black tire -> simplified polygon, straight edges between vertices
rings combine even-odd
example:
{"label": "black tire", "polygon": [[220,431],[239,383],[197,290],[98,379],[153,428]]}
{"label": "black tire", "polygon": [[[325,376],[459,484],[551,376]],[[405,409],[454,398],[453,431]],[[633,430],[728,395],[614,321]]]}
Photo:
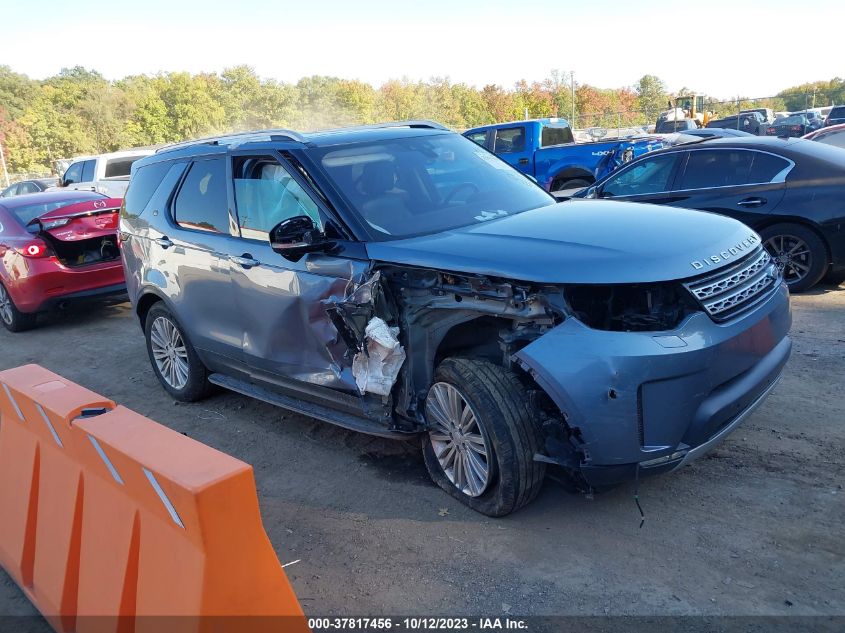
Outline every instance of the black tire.
{"label": "black tire", "polygon": [[474,413],[492,458],[488,460],[490,467],[490,480],[484,492],[478,496],[470,496],[458,488],[449,478],[440,463],[428,434],[422,437],[424,461],[432,480],[446,492],[474,510],[491,517],[500,517],[511,513],[526,505],[536,497],[544,480],[545,464],[533,460],[542,445],[542,439],[524,388],[514,373],[488,361],[453,357],[443,360],[436,370],[435,383],[446,383],[456,388]]}
{"label": "black tire", "polygon": [[[154,373],[163,387],[174,399],[184,402],[193,402],[205,398],[211,391],[212,387],[208,380],[208,371],[199,358],[180,324],[163,303],[159,302],[150,308],[147,314],[145,322],[145,337],[148,354]],[[152,333],[154,324],[157,319],[166,319],[179,331],[187,356],[188,377],[183,387],[177,388],[170,384],[160,370],[154,357],[152,342]]]}
{"label": "black tire", "polygon": [[35,313],[24,313],[19,310],[4,285],[0,282],[0,306],[6,305],[6,310],[0,309],[0,321],[7,330],[11,332],[21,332],[31,329],[36,325],[37,317]]}
{"label": "black tire", "polygon": [[810,289],[820,281],[828,269],[828,258],[826,245],[820,236],[811,229],[799,224],[789,223],[771,225],[760,232],[763,242],[772,257],[777,261],[779,257],[786,257],[788,248],[784,248],[783,252],[780,251],[780,244],[788,244],[790,239],[802,240],[807,247],[808,255],[800,263],[808,268],[799,279],[797,276],[790,280],[790,275],[795,270],[787,263],[784,271],[787,284],[791,293],[799,293]]}
{"label": "black tire", "polygon": [[576,178],[577,179],[555,181],[552,186],[551,190],[552,192],[556,191],[589,187],[592,183],[584,179]]}

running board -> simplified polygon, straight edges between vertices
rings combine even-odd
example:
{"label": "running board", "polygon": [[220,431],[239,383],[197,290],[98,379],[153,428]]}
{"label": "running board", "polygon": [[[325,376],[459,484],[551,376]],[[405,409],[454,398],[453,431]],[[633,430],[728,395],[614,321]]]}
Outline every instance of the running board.
{"label": "running board", "polygon": [[330,408],[319,404],[302,400],[275,392],[245,381],[240,380],[223,374],[213,373],[208,376],[209,382],[227,389],[297,413],[315,418],[353,431],[391,439],[406,439],[417,434],[391,430],[374,421]]}

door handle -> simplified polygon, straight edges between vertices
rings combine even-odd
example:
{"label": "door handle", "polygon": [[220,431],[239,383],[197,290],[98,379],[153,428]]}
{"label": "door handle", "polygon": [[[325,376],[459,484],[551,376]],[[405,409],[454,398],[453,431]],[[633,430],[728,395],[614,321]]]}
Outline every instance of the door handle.
{"label": "door handle", "polygon": [[234,263],[240,266],[248,269],[256,266],[260,265],[260,261],[254,259],[249,253],[245,253],[241,256],[230,256],[229,259]]}
{"label": "door handle", "polygon": [[757,197],[753,197],[742,200],[737,203],[738,206],[749,207],[758,207],[766,204],[767,200],[764,198]]}
{"label": "door handle", "polygon": [[520,158],[517,162],[521,165],[528,165],[529,163],[528,159],[526,158]]}
{"label": "door handle", "polygon": [[154,239],[155,243],[165,249],[169,248],[169,247],[173,246],[173,243],[168,237],[164,236],[162,237]]}

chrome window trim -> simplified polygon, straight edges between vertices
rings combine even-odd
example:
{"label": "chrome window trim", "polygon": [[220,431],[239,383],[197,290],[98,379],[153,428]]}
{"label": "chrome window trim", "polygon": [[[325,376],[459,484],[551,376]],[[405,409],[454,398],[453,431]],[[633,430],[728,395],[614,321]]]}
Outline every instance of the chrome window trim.
{"label": "chrome window trim", "polygon": [[[781,159],[789,163],[786,167],[775,175],[772,180],[765,182],[746,183],[731,185],[723,185],[704,188],[680,189],[667,190],[647,193],[643,194],[628,194],[632,196],[637,195],[655,195],[679,193],[683,193],[693,191],[706,191],[718,189],[753,186],[757,186],[769,184],[781,184],[785,183],[787,176],[795,166],[795,162],[784,156],[764,150],[746,148],[698,147],[696,148],[680,149],[662,152],[658,156],[706,151],[744,151],[764,153]],[[655,157],[647,154],[637,161]],[[636,162],[628,164],[634,166]],[[616,197],[625,197],[623,196],[613,196]]]}

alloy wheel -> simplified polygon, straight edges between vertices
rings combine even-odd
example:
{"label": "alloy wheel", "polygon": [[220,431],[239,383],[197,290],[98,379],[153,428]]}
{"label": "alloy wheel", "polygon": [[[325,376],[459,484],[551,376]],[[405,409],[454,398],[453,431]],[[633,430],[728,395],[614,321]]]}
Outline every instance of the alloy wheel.
{"label": "alloy wheel", "polygon": [[150,343],[152,354],[159,372],[163,379],[173,388],[179,390],[183,389],[187,383],[189,374],[188,355],[181,333],[175,324],[167,318],[160,316],[153,322],[150,333]]}
{"label": "alloy wheel", "polygon": [[14,317],[12,309],[11,299],[6,290],[1,284],[0,287],[0,317],[6,325],[11,325]]}
{"label": "alloy wheel", "polygon": [[436,457],[447,478],[462,492],[471,497],[479,497],[490,485],[491,473],[490,450],[477,418],[472,408],[457,388],[448,383],[438,382],[431,387],[426,400],[426,414],[431,427],[429,431],[429,438]]}
{"label": "alloy wheel", "polygon": [[782,272],[787,284],[794,284],[804,279],[810,271],[813,263],[810,248],[802,239],[792,235],[775,235],[765,241],[765,246],[775,263]]}

